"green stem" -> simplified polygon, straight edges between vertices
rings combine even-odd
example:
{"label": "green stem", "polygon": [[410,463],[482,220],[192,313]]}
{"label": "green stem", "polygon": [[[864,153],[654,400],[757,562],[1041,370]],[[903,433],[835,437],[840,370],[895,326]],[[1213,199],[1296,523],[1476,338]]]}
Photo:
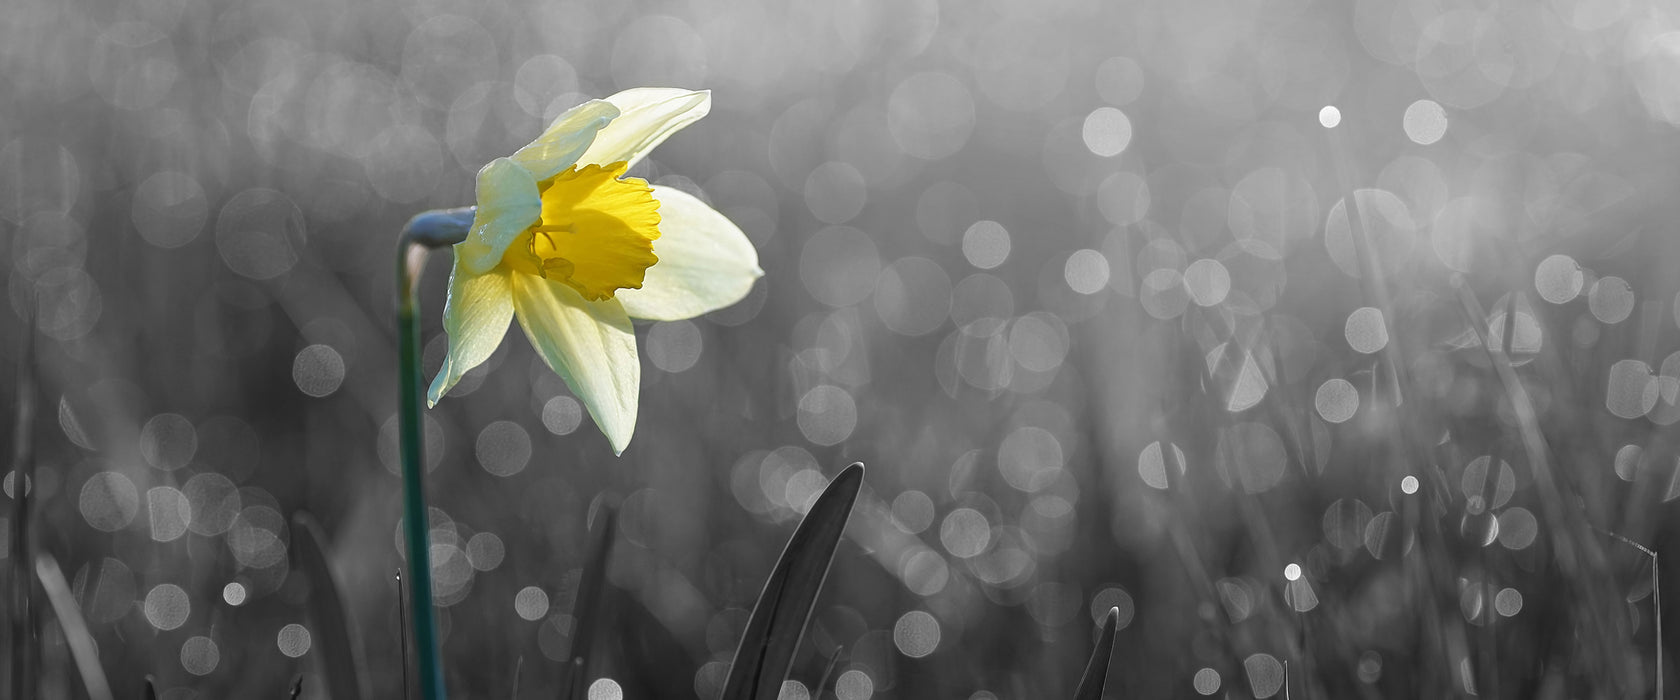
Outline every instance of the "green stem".
{"label": "green stem", "polygon": [[398,296],[399,398],[399,440],[404,490],[404,526],[409,574],[407,597],[411,613],[417,671],[422,700],[445,700],[445,692],[432,598],[429,520],[424,484],[424,462],[420,389],[423,380],[420,367],[421,347],[419,325],[418,281],[430,249],[452,245],[465,239],[473,224],[475,206],[431,211],[416,215],[404,227],[399,238],[396,272]]}
{"label": "green stem", "polygon": [[425,700],[443,700],[445,695],[432,600],[429,518],[424,486],[424,463],[420,395],[420,337],[418,319],[417,278],[428,249],[405,236],[400,244],[397,264],[399,372],[399,434],[404,492],[404,522],[410,579],[409,594],[421,698]]}

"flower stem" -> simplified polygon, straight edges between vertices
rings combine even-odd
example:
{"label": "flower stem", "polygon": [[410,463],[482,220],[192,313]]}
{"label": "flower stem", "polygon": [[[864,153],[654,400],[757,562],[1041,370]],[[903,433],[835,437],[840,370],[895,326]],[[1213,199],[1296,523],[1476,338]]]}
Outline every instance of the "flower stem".
{"label": "flower stem", "polygon": [[397,268],[399,372],[399,435],[404,491],[404,523],[410,584],[408,588],[420,690],[422,700],[443,700],[445,695],[432,600],[429,524],[429,511],[425,499],[423,438],[421,433],[420,372],[420,337],[418,319],[417,278],[428,251],[426,247],[405,235],[400,243]]}
{"label": "flower stem", "polygon": [[[430,249],[462,242],[471,228],[476,207],[426,211],[415,216],[404,226],[400,235],[396,271],[398,298],[399,398],[398,402],[399,442],[404,490],[404,527],[409,575],[407,590],[421,700],[445,700],[445,692],[432,598],[429,520],[424,484],[424,459],[420,396],[421,387],[418,282]],[[399,596],[402,587],[399,573]]]}

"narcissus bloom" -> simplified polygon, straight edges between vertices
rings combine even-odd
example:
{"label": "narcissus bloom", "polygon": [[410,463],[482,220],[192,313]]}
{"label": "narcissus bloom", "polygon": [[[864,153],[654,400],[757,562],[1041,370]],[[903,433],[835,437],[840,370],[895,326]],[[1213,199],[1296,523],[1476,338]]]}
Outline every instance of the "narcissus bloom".
{"label": "narcissus bloom", "polygon": [[485,361],[498,346],[512,318],[517,317],[532,346],[579,397],[618,454],[628,445],[637,420],[640,366],[631,319],[679,320],[725,307],[741,299],[761,274],[755,249],[737,226],[693,195],[623,174],[673,133],[709,113],[710,92],[643,87],[585,103],[562,114],[537,139],[508,157],[494,160],[477,173],[477,207],[467,239],[456,245],[444,320],[449,339],[449,355],[427,394],[431,406],[467,372]]}

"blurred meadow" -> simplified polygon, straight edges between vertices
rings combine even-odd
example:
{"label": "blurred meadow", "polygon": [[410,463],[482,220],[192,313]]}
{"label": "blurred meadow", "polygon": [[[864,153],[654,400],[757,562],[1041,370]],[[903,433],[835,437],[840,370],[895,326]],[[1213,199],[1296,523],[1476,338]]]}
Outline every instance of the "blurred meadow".
{"label": "blurred meadow", "polygon": [[[1118,606],[1121,621],[1106,698],[1661,697],[1675,681],[1660,599],[1676,532],[1680,405],[1680,8],[1653,0],[1212,0],[507,1],[10,0],[0,15],[0,255],[11,315],[0,326],[0,361],[17,366],[34,324],[38,358],[30,539],[60,563],[118,697],[136,697],[148,673],[164,700],[282,696],[301,673],[304,698],[324,697],[322,625],[305,611],[323,582],[299,574],[295,512],[318,521],[375,698],[402,693],[393,271],[397,229],[418,210],[472,204],[474,173],[583,100],[642,85],[713,89],[714,109],[631,173],[700,195],[743,227],[767,272],[744,302],[696,320],[639,325],[643,405],[634,443],[617,459],[579,403],[517,333],[426,416],[435,580],[447,681],[458,698],[552,698],[569,651],[591,507],[621,508],[603,613],[611,620],[590,698],[716,697],[754,600],[798,517],[842,466],[862,460],[870,471],[783,698],[1069,698],[1103,612]],[[40,698],[86,698],[52,609],[38,603]],[[426,378],[442,363],[447,255],[434,255],[422,283]],[[0,526],[6,590],[17,591],[16,511],[9,499]],[[11,370],[0,373],[7,426],[26,392]]]}

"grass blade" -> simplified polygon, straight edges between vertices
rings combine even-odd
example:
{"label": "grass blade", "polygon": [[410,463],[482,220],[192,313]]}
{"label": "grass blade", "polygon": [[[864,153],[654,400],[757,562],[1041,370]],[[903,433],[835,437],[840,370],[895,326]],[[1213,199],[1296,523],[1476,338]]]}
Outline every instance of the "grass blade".
{"label": "grass blade", "polygon": [[26,331],[17,366],[15,408],[11,475],[13,496],[11,557],[12,561],[10,623],[12,654],[12,698],[32,698],[36,693],[38,667],[33,653],[37,648],[35,641],[35,614],[32,607],[33,577],[29,571],[30,493],[35,465],[33,449],[36,398],[34,353],[36,336],[33,303],[29,303],[24,319]]}
{"label": "grass blade", "polygon": [[143,680],[143,696],[144,700],[157,700],[157,694],[155,686],[155,680],[149,673]]}
{"label": "grass blade", "polygon": [[854,463],[840,473],[818,498],[787,544],[755,605],[725,683],[722,700],[776,700],[786,677],[832,562],[837,547],[862,484],[863,468],[862,463]]}
{"label": "grass blade", "polygon": [[1104,618],[1102,626],[1102,631],[1074,695],[1074,700],[1101,700],[1117,631],[1119,613],[1118,608],[1111,608]]}
{"label": "grass blade", "polygon": [[304,677],[300,672],[295,678],[293,683],[290,688],[289,697],[290,700],[296,700],[301,696]]}
{"label": "grass blade", "polygon": [[617,507],[603,503],[597,515],[588,559],[583,569],[573,607],[574,632],[568,665],[564,671],[567,680],[560,686],[567,692],[563,697],[575,700],[587,697],[587,689],[591,680],[588,673],[590,656],[606,604],[604,599],[606,571],[616,531]]}
{"label": "grass blade", "polygon": [[835,676],[839,661],[845,650],[843,646],[837,646],[830,657],[823,673],[816,684],[811,690],[811,698],[820,699],[823,693]]}
{"label": "grass blade", "polygon": [[293,548],[297,567],[307,575],[311,585],[307,603],[309,616],[322,633],[319,640],[323,669],[328,690],[333,700],[358,700],[367,696],[365,679],[361,675],[361,648],[335,578],[330,571],[321,531],[313,516],[300,512],[292,516]]}
{"label": "grass blade", "polygon": [[82,615],[69,585],[56,561],[50,554],[43,552],[35,558],[36,574],[61,627],[88,696],[92,700],[112,700],[113,696],[109,683],[99,662],[97,645]]}

